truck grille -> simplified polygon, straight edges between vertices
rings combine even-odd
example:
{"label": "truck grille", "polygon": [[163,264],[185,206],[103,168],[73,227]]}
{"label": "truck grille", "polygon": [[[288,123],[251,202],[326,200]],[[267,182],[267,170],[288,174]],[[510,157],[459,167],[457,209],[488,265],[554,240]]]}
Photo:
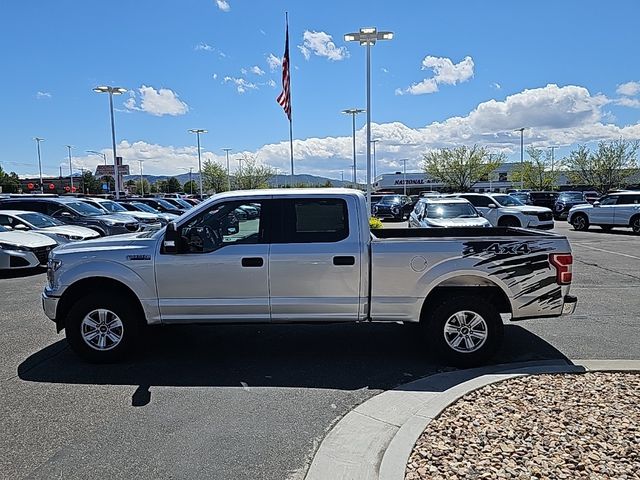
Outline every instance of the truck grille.
{"label": "truck grille", "polygon": [[128,231],[134,232],[138,230],[138,224],[136,223],[127,223],[125,226]]}
{"label": "truck grille", "polygon": [[50,250],[51,252],[51,247],[38,247],[40,248],[35,248],[32,250],[33,252],[36,256],[38,260],[40,265],[46,265],[48,261],[48,257]]}
{"label": "truck grille", "polygon": [[551,221],[553,216],[551,212],[543,212],[545,213],[540,213],[537,215],[539,220],[542,221]]}

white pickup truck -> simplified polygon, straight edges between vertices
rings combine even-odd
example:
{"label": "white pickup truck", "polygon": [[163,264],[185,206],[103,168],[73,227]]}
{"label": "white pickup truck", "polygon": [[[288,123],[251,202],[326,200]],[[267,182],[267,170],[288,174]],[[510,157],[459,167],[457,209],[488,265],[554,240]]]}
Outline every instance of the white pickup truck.
{"label": "white pickup truck", "polygon": [[[43,292],[44,312],[65,332],[71,348],[88,361],[112,362],[131,350],[147,325],[206,323],[400,322],[421,324],[426,339],[451,363],[462,365],[478,364],[492,355],[501,343],[503,327],[502,314],[509,314],[512,320],[536,317],[553,317],[573,313],[577,299],[569,294],[572,272],[572,254],[566,237],[516,228],[384,229],[370,232],[365,198],[361,193],[346,189],[285,189],[230,192],[216,195],[181,216],[162,230],[122,235],[62,245],[51,253],[48,266],[48,283]],[[258,210],[256,218],[240,217],[235,213],[245,205]]]}

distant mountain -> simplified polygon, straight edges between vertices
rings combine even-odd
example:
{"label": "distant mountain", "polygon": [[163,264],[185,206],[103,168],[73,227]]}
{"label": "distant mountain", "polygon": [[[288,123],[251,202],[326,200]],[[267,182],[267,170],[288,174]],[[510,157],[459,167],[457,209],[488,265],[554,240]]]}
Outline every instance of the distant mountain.
{"label": "distant mountain", "polygon": [[[332,179],[325,177],[303,174],[293,175],[293,185],[304,185],[310,187],[322,186],[329,182],[335,187],[343,187],[350,186],[351,182]],[[272,187],[291,185],[292,179],[291,175],[276,175],[269,182]],[[153,184],[159,181],[167,180],[171,175],[143,175],[144,179]],[[189,182],[189,173],[186,173],[174,176],[182,184]],[[138,182],[140,175],[128,175],[124,177],[124,181],[133,180]],[[193,181],[198,182],[198,174],[194,173],[190,176]]]}

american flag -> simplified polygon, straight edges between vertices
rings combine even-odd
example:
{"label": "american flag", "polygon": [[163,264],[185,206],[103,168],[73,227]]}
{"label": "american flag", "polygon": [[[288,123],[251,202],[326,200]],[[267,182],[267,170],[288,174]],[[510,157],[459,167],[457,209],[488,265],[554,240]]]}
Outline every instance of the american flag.
{"label": "american flag", "polygon": [[281,105],[290,122],[291,122],[291,105],[290,82],[290,73],[289,50],[288,22],[287,20],[286,31],[285,52],[282,61],[282,91],[277,98],[278,105]]}

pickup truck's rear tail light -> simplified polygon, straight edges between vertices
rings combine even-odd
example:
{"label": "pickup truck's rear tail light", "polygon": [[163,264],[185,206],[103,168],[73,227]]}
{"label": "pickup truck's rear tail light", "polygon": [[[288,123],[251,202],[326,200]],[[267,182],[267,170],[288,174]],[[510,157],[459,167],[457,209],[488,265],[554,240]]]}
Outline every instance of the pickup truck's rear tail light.
{"label": "pickup truck's rear tail light", "polygon": [[573,258],[572,254],[550,254],[549,258],[550,262],[556,269],[556,282],[560,285],[567,285],[571,283],[572,279],[572,268]]}

